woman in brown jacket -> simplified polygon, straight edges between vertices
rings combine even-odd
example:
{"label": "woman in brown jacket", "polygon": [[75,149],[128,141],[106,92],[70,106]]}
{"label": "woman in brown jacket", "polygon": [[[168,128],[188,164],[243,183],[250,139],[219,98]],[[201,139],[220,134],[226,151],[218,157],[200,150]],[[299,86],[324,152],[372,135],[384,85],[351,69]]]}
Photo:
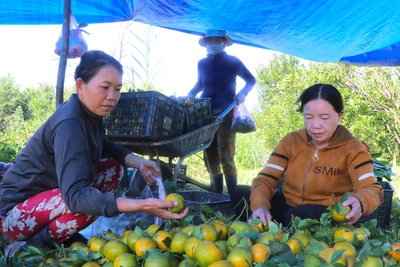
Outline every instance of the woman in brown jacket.
{"label": "woman in brown jacket", "polygon": [[[373,164],[368,146],[356,139],[345,127],[340,125],[343,114],[343,101],[340,93],[334,86],[326,84],[315,84],[304,91],[299,98],[300,106],[299,110],[303,115],[305,128],[287,135],[281,140],[271,155],[266,165],[252,182],[252,186],[239,186],[231,198],[232,204],[237,214],[242,212],[243,197],[251,203],[252,218],[260,218],[264,224],[271,220],[282,222],[286,227],[294,216],[319,219],[322,213],[326,212],[326,208],[342,197],[344,193],[349,192],[351,196],[343,204],[351,207],[351,211],[346,215],[346,224],[354,224],[363,215],[369,215],[381,204],[383,197],[382,187],[376,182],[373,171]],[[278,185],[282,180],[284,176],[283,193],[275,192]]]}

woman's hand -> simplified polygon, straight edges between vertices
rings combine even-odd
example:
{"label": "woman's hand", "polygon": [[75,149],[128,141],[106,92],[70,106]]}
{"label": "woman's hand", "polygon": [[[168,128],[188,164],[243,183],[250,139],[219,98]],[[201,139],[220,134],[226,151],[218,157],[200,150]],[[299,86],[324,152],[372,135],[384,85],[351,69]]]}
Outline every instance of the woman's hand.
{"label": "woman's hand", "polygon": [[143,211],[145,212],[161,218],[164,219],[170,219],[172,220],[181,219],[185,218],[188,214],[189,208],[185,208],[184,210],[179,213],[171,213],[170,209],[177,206],[178,204],[177,202],[173,201],[164,201],[154,198],[151,198],[144,200],[143,207]]}
{"label": "woman's hand", "polygon": [[359,199],[353,196],[350,196],[347,200],[343,202],[343,206],[351,206],[351,210],[350,211],[346,216],[346,220],[345,224],[353,224],[357,222],[357,221],[362,215],[361,203],[360,203]]}
{"label": "woman's hand", "polygon": [[145,159],[141,157],[137,156],[133,154],[128,154],[125,158],[125,165],[138,169],[148,185],[153,185],[158,177],[161,177],[161,173],[156,162],[151,160]]}
{"label": "woman's hand", "polygon": [[138,167],[139,170],[142,175],[146,181],[147,185],[152,185],[156,182],[156,178],[161,177],[161,175],[160,171],[156,162],[151,160],[146,160],[144,159],[140,165]]}
{"label": "woman's hand", "polygon": [[267,225],[270,220],[272,219],[272,215],[271,215],[269,210],[265,208],[259,208],[254,211],[253,210],[252,219],[254,219],[259,218],[265,226],[266,225]]}
{"label": "woman's hand", "polygon": [[154,198],[142,199],[132,199],[119,197],[117,200],[117,204],[118,208],[121,213],[126,212],[143,212],[159,217],[163,219],[172,219],[170,220],[178,219],[182,219],[186,217],[188,213],[189,209],[187,208],[182,211],[183,212],[177,213],[172,213],[169,209],[175,207],[179,204],[174,201],[165,201]]}

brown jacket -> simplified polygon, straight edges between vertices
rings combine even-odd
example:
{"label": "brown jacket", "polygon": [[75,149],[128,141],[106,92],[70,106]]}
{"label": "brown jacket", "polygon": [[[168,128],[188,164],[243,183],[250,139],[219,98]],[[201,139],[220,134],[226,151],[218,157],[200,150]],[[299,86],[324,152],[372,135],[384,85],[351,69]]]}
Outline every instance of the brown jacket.
{"label": "brown jacket", "polygon": [[334,203],[333,195],[338,200],[347,191],[360,200],[363,207],[363,216],[371,213],[379,206],[383,199],[382,187],[377,183],[373,173],[373,162],[368,147],[358,140],[343,126],[338,127],[327,148],[317,150],[312,146],[309,137],[304,129],[289,134],[281,140],[271,155],[266,165],[253,181],[250,200],[252,211],[262,207],[270,209],[270,201],[275,192],[276,188],[284,176],[283,192],[287,203],[292,206],[307,204],[314,204],[328,206]]}

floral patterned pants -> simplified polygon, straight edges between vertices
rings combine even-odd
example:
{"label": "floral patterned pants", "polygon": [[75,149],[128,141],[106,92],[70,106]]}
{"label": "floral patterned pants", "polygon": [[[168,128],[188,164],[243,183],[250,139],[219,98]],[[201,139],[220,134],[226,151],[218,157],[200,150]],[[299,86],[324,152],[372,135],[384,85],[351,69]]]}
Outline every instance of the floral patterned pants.
{"label": "floral patterned pants", "polygon": [[[21,203],[17,205],[6,214],[0,221],[0,231],[5,235],[12,240],[17,240],[21,241],[29,239],[43,228],[47,226],[51,237],[55,240],[61,243],[67,240],[76,233],[90,225],[97,217],[95,216],[71,212],[66,206],[63,200],[59,188],[45,191],[33,196]],[[116,190],[123,176],[124,172],[122,167],[118,162],[113,159],[102,159],[98,167],[96,180],[93,186],[102,192],[112,192]]]}

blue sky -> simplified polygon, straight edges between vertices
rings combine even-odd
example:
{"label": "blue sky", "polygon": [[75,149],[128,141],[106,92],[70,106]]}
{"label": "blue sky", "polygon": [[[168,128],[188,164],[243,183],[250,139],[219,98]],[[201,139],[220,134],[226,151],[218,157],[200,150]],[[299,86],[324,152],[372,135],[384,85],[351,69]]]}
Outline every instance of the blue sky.
{"label": "blue sky", "polygon": [[[61,31],[61,25],[29,26],[8,26],[1,25],[0,34],[3,38],[0,47],[0,76],[11,75],[16,79],[16,83],[23,88],[30,86],[36,87],[45,82],[56,86],[59,58],[54,52],[56,43]],[[191,35],[161,28],[154,27],[154,32],[156,39],[153,49],[153,60],[160,60],[160,67],[155,84],[157,88],[163,88],[167,95],[186,95],[196,82],[197,76],[197,62],[206,55],[205,49],[198,44],[199,36]],[[91,35],[83,34],[88,44],[89,49],[99,49],[118,58],[121,50],[121,34],[126,27],[127,23],[109,23],[107,24],[92,24],[85,28]],[[267,64],[273,52],[268,50],[235,44],[225,49],[227,52],[240,58],[251,72],[256,76],[256,68],[261,64]],[[132,45],[133,35],[128,33],[125,37],[122,53],[126,55],[122,58],[121,63],[126,66],[135,64],[131,56],[133,52]],[[73,86],[73,72],[80,59],[69,59],[65,81],[66,87]],[[133,22],[129,29],[136,34],[142,34],[147,25]],[[256,100],[256,89],[249,94],[249,103]],[[238,77],[238,90],[243,85],[242,80]]]}

